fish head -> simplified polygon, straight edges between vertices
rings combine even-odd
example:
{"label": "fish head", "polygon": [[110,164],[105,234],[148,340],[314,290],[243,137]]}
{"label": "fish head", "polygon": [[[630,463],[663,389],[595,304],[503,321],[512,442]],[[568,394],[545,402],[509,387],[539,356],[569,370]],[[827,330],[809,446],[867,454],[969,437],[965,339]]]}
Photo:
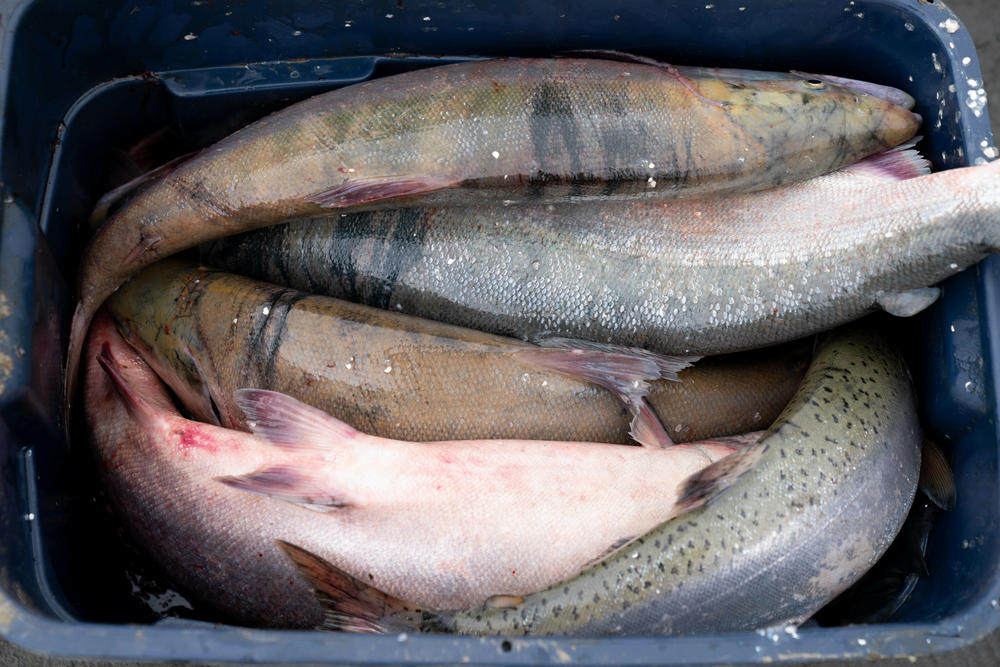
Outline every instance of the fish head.
{"label": "fish head", "polygon": [[199,336],[193,335],[191,329],[196,323],[178,315],[178,304],[195,297],[192,293],[198,288],[197,277],[190,280],[177,279],[198,265],[177,260],[165,260],[146,269],[124,285],[107,300],[106,307],[120,336],[152,367],[161,380],[167,384],[193,418],[208,423],[229,425],[219,413],[218,404],[214,397],[218,390],[211,382],[204,370],[211,362],[206,351],[198,345]]}
{"label": "fish head", "polygon": [[[798,154],[798,159],[814,165],[816,175],[829,172],[894,147],[912,138],[922,122],[919,115],[912,112],[913,98],[900,90],[883,85],[831,76],[799,73],[756,73],[752,76],[742,76],[739,70],[704,70],[705,75],[691,79],[704,97],[720,104],[726,113],[725,122],[719,125],[745,142],[747,133],[760,145],[759,151],[747,156],[745,169],[777,169],[770,157],[780,147],[773,144],[780,140],[783,153]],[[772,174],[772,180],[781,183],[792,179]]]}

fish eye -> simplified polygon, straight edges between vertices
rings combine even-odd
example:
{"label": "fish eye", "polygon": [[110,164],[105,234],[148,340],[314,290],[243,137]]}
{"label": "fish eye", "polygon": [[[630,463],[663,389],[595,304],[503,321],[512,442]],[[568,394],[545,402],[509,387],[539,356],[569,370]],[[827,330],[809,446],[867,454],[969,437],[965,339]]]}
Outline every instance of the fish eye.
{"label": "fish eye", "polygon": [[803,80],[802,85],[807,88],[817,90],[824,89],[826,85],[823,81],[816,79]]}

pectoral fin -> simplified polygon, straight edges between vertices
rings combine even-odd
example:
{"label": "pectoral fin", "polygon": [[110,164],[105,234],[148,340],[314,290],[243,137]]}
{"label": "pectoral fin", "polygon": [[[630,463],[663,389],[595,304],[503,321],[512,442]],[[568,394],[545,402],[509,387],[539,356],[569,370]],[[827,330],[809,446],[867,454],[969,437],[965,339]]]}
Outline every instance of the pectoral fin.
{"label": "pectoral fin", "polygon": [[930,500],[941,509],[948,511],[954,508],[956,497],[956,492],[953,473],[942,451],[932,441],[925,439],[922,450],[919,480],[919,487]]}
{"label": "pectoral fin", "polygon": [[254,472],[239,476],[219,476],[215,480],[233,488],[282,500],[305,507],[314,511],[327,512],[346,508],[352,505],[347,498],[326,488],[325,484],[312,473],[309,467],[302,465],[278,465],[260,469]]}
{"label": "pectoral fin", "polygon": [[326,208],[343,208],[383,200],[414,196],[453,187],[456,183],[451,179],[428,177],[413,177],[391,176],[382,178],[354,179],[310,196],[305,199]]}
{"label": "pectoral fin", "polygon": [[362,582],[316,555],[299,547],[277,539],[277,544],[290,559],[313,588],[318,598],[327,611],[322,629],[366,633],[383,633],[420,628],[420,616],[433,616],[431,612],[424,612],[418,608],[388,595]]}
{"label": "pectoral fin", "polygon": [[878,297],[877,302],[887,312],[898,317],[910,317],[922,311],[934,303],[940,295],[940,289],[936,287],[928,287],[910,290],[893,292],[884,292]]}
{"label": "pectoral fin", "polygon": [[287,449],[323,451],[337,445],[339,441],[355,439],[363,435],[351,426],[317,409],[279,392],[259,389],[239,389],[234,394],[236,403],[244,412],[252,432],[265,438],[274,444]]}

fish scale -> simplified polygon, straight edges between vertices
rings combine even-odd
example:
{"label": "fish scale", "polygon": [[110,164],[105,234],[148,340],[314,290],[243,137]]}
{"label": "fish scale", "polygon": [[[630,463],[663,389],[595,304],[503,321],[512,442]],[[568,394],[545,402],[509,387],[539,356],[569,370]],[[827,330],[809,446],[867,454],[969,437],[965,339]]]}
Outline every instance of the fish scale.
{"label": "fish scale", "polygon": [[86,327],[99,305],[130,276],[160,258],[209,240],[332,208],[393,205],[402,196],[421,202],[496,200],[523,198],[562,200],[582,196],[661,196],[759,188],[823,173],[907,140],[916,132],[920,117],[893,103],[902,93],[830,82],[817,86],[800,76],[730,70],[685,69],[593,59],[568,58],[473,61],[405,73],[335,90],[301,102],[253,123],[168,171],[123,205],[96,234],[82,256],[67,362],[66,402],[68,410]]}
{"label": "fish scale", "polygon": [[[236,388],[253,387],[279,390],[322,409],[373,435],[422,441],[458,438],[519,438],[630,443],[628,411],[615,395],[580,377],[570,377],[545,367],[542,349],[514,340],[302,292],[214,270],[186,260],[168,259],[142,271],[108,299],[107,307],[129,342],[142,352],[193,415],[210,422],[214,411],[222,425],[245,429],[246,423],[232,396]],[[758,430],[770,423],[791,396],[807,364],[806,343],[729,359],[709,360],[682,371],[680,383],[632,374],[635,380],[650,380],[648,401],[676,443]],[[598,364],[597,354],[579,360],[594,369]]]}
{"label": "fish scale", "polygon": [[[679,634],[754,630],[782,623],[799,623],[864,574],[892,542],[911,505],[919,473],[921,435],[907,370],[901,358],[883,339],[866,330],[833,333],[820,347],[798,392],[758,445],[728,457],[690,478],[682,504],[695,507],[630,543],[576,577],[498,608],[489,605],[459,612],[417,610],[403,602],[387,597],[288,546],[284,547],[329,602],[328,628],[384,632],[413,631],[517,635]],[[351,590],[352,604],[344,604],[343,590]]]}
{"label": "fish scale", "polygon": [[424,208],[401,211],[360,212],[293,223],[213,243],[203,257],[230,270],[271,280],[279,275],[300,290],[364,300],[374,292],[389,308],[501,335],[529,339],[555,335],[646,348],[664,354],[713,354],[755,348],[812,334],[860,317],[884,304],[892,313],[913,312],[914,306],[893,301],[934,284],[982,259],[1000,245],[1000,164],[995,163],[898,180],[855,171],[843,171],[762,192],[658,202],[582,202],[571,204]]}

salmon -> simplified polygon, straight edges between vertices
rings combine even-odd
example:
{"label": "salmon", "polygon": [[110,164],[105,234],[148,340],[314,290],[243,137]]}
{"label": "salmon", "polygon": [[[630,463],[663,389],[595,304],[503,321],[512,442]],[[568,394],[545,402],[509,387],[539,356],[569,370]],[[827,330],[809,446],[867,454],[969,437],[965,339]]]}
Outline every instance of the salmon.
{"label": "salmon", "polygon": [[[766,428],[790,399],[804,373],[810,351],[809,342],[730,359],[711,360],[688,367],[693,358],[660,358],[627,348],[575,349],[547,348],[402,314],[301,292],[207,268],[186,260],[166,259],[142,271],[114,294],[106,304],[121,333],[146,359],[197,419],[246,430],[246,422],[234,399],[235,389],[253,387],[280,391],[323,410],[369,434],[407,440],[503,438],[631,443],[634,439],[655,447]],[[665,433],[656,415],[668,426]],[[583,342],[563,341],[569,347]]]}
{"label": "salmon", "polygon": [[845,170],[761,192],[657,202],[588,202],[531,206],[426,207],[339,215],[321,220],[302,221],[219,242],[206,250],[205,258],[231,270],[325,294],[515,338],[561,336],[642,348],[665,355],[708,355],[758,348],[814,334],[882,309],[899,316],[912,315],[933,302],[939,292],[933,285],[981,260],[1000,245],[1000,164],[995,163],[929,174],[924,161],[910,149],[872,157]]}
{"label": "salmon", "polygon": [[598,443],[475,440],[423,444],[372,437],[280,393],[246,389],[238,395],[256,431],[266,438],[182,418],[156,374],[101,315],[92,326],[86,358],[86,417],[104,485],[122,520],[137,540],[186,594],[210,606],[231,622],[270,627],[311,627],[323,621],[323,610],[274,542],[279,539],[301,544],[384,589],[436,607],[460,607],[482,603],[497,593],[526,593],[572,575],[620,541],[645,531],[675,513],[680,485],[686,477],[760,435],[658,449]]}
{"label": "salmon", "polygon": [[406,73],[335,90],[291,106],[246,127],[168,171],[109,218],[84,250],[79,270],[78,299],[71,327],[66,374],[67,411],[85,331],[97,307],[130,276],[158,259],[206,241],[334,208],[395,205],[398,201],[431,203],[529,199],[560,201],[592,197],[654,197],[763,188],[824,173],[907,140],[916,132],[920,118],[892,101],[900,96],[831,80],[735,70],[687,70],[658,64],[570,58],[472,61]]}
{"label": "salmon", "polygon": [[324,628],[360,632],[450,632],[478,635],[598,635],[687,634],[743,631],[799,624],[860,578],[889,547],[907,516],[917,488],[922,440],[909,373],[899,354],[874,332],[858,329],[835,332],[820,346],[795,397],[756,445],[742,449],[694,474],[686,481],[679,505],[686,511],[632,541],[580,574],[529,595],[508,596],[500,602],[459,610],[433,611],[379,590],[377,584],[357,579],[304,547],[283,541],[280,545],[329,606]]}

